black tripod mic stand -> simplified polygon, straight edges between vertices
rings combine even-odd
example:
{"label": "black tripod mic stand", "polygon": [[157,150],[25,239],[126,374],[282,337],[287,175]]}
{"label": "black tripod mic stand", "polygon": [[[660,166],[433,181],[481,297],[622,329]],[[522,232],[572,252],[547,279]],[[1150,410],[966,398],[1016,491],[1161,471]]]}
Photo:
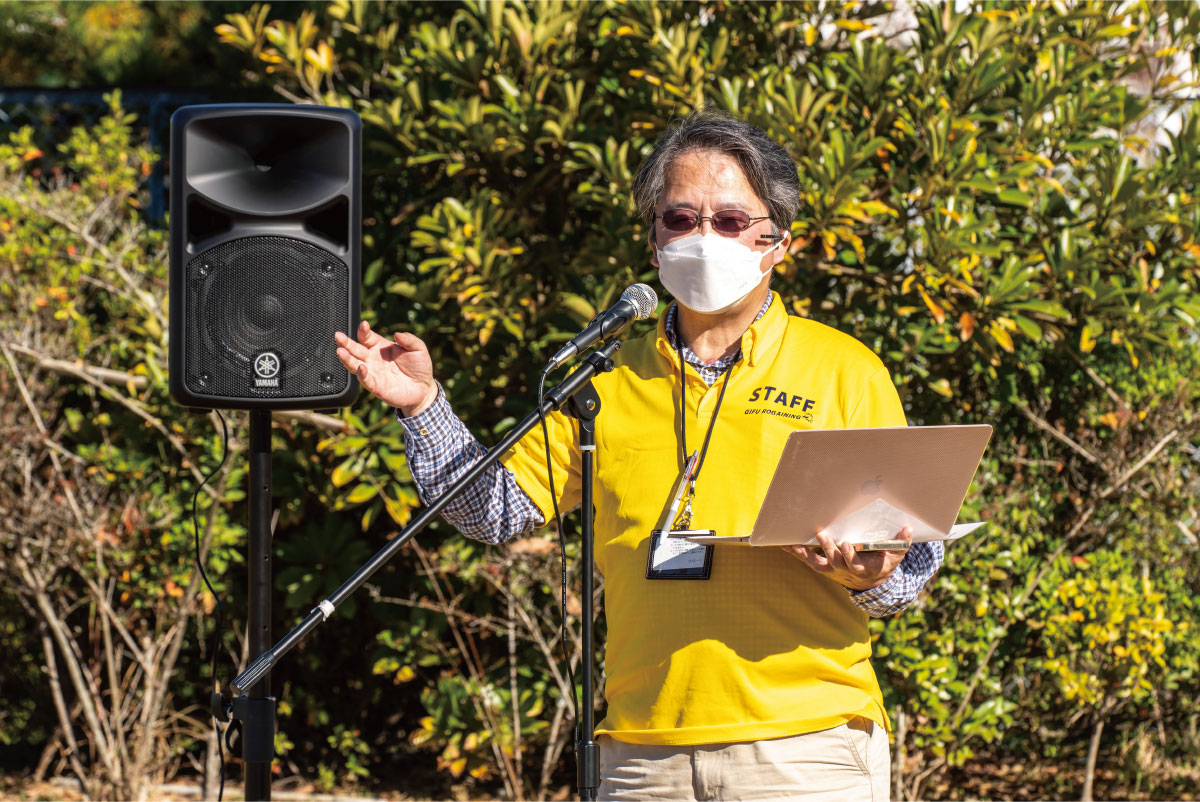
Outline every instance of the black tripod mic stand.
{"label": "black tripod mic stand", "polygon": [[[255,769],[255,783],[247,773],[246,800],[266,800],[270,798],[269,774],[273,757],[275,700],[259,688],[277,661],[334,612],[335,608],[363,584],[413,537],[440,513],[441,509],[471,485],[540,421],[541,416],[569,406],[568,413],[579,418],[582,459],[583,541],[583,698],[577,756],[580,799],[595,800],[599,787],[599,766],[594,733],[594,687],[593,493],[594,419],[599,410],[599,400],[589,383],[596,374],[613,370],[612,355],[620,348],[620,341],[614,339],[604,343],[581,363],[564,381],[546,393],[537,410],[529,415],[478,461],[453,486],[410,521],[408,526],[370,559],[272,648],[263,648],[249,667],[231,682],[232,699],[215,693],[212,701],[213,713],[223,721],[229,715],[242,721],[247,770]],[[266,417],[267,444],[265,537],[268,546],[265,559],[266,587],[269,591],[269,413]],[[261,601],[253,572],[251,582],[251,622],[269,620],[269,597],[266,617],[255,613],[254,606]],[[251,538],[253,542],[257,517],[252,510]],[[251,572],[258,554],[251,545]],[[253,446],[255,419],[252,412],[251,442]],[[579,393],[579,403],[567,405]],[[266,783],[261,782],[260,773],[266,773]],[[252,491],[256,489],[252,470]],[[258,770],[264,762],[266,772]]]}
{"label": "black tripod mic stand", "polygon": [[600,400],[590,382],[569,400],[563,412],[579,421],[579,445],[581,453],[581,557],[582,591],[581,633],[582,647],[582,698],[577,725],[576,761],[579,800],[597,800],[599,781],[599,765],[597,745],[595,741],[594,703],[594,501],[595,419],[600,411]]}

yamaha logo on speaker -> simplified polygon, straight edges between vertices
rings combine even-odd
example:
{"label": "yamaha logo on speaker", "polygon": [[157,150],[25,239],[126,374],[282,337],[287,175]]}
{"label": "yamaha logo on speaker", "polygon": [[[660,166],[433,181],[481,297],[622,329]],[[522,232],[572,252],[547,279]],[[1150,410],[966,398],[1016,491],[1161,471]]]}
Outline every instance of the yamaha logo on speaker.
{"label": "yamaha logo on speaker", "polygon": [[267,351],[257,355],[254,360],[253,367],[256,377],[254,381],[256,387],[279,387],[278,375],[281,367],[281,360],[275,352]]}

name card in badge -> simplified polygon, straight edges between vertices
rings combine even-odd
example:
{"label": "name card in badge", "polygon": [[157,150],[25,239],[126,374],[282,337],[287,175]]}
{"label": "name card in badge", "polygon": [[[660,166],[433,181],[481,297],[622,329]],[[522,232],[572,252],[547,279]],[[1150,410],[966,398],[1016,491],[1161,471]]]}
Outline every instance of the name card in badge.
{"label": "name card in badge", "polygon": [[[707,580],[711,575],[714,545],[697,544],[679,537],[670,537],[670,530],[652,530],[649,548],[646,579],[684,579]],[[714,530],[690,530],[688,534],[699,535],[715,535]]]}

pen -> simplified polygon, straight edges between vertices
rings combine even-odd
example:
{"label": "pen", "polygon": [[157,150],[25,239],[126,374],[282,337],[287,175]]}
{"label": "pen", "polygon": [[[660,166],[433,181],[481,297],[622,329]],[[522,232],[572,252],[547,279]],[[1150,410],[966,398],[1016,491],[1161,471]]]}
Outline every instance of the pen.
{"label": "pen", "polygon": [[672,529],[685,491],[694,474],[695,468],[698,461],[698,452],[694,451],[685,464],[683,473],[676,487],[672,501],[661,529],[668,531]]}

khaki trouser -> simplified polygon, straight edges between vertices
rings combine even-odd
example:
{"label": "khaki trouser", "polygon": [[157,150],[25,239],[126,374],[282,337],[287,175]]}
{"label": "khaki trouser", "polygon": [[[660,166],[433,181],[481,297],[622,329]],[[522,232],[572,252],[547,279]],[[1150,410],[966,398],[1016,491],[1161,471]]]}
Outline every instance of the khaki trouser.
{"label": "khaki trouser", "polygon": [[759,741],[690,746],[641,745],[620,742],[604,734],[598,739],[601,768],[599,800],[776,800],[800,798],[810,802],[886,802],[889,798],[890,772],[888,733],[869,720],[858,718],[845,725],[826,730],[790,737]]}

